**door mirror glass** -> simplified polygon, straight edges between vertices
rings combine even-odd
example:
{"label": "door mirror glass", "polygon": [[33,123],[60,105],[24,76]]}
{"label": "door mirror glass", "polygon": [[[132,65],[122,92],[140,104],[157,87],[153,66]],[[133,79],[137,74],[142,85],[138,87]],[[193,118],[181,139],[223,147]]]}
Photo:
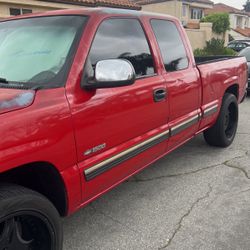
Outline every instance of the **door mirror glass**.
{"label": "door mirror glass", "polygon": [[94,80],[89,80],[87,84],[85,84],[85,87],[89,89],[104,88],[118,87],[130,85],[134,83],[135,79],[135,71],[131,63],[128,61],[124,59],[109,59],[107,60],[102,60],[97,62],[95,69]]}

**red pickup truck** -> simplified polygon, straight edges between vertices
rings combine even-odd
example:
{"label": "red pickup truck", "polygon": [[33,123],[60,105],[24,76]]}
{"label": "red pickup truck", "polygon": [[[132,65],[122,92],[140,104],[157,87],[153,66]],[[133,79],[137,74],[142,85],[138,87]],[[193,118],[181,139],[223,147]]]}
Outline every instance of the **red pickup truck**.
{"label": "red pickup truck", "polygon": [[13,18],[0,22],[0,112],[1,116],[0,169],[0,248],[11,250],[23,249],[48,250],[62,249],[62,229],[60,217],[69,215],[192,138],[202,132],[209,145],[224,147],[231,145],[236,133],[238,120],[238,105],[244,97],[248,78],[246,60],[242,57],[228,57],[194,58],[188,39],[179,21],[173,17],[134,11],[103,8],[84,9],[78,10],[66,10]]}

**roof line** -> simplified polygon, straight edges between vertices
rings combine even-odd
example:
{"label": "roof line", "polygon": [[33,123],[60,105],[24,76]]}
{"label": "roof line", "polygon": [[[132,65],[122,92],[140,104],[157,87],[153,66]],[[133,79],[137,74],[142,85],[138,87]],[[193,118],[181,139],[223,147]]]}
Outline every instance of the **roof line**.
{"label": "roof line", "polygon": [[68,4],[81,6],[94,7],[102,7],[119,8],[137,10],[141,10],[141,6],[129,0],[121,0],[117,1],[111,0],[38,0],[40,1],[51,2]]}

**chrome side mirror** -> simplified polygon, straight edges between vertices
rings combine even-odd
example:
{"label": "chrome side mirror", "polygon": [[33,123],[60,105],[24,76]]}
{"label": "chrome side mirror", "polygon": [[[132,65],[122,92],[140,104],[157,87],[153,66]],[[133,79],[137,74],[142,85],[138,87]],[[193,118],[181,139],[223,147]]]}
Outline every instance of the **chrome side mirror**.
{"label": "chrome side mirror", "polygon": [[110,59],[106,60],[98,61],[95,68],[94,80],[91,80],[87,82],[84,87],[88,89],[107,88],[116,87],[127,86],[133,84],[135,80],[135,72],[134,68],[131,63],[127,60],[123,59]]}

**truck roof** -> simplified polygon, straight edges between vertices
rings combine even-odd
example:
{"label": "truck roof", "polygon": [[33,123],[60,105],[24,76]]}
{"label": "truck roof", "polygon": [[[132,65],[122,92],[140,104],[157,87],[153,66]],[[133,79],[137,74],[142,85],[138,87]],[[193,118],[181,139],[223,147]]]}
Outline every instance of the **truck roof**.
{"label": "truck roof", "polygon": [[146,16],[154,18],[158,18],[174,20],[177,21],[178,19],[172,16],[155,13],[148,12],[137,10],[133,10],[117,8],[97,7],[82,7],[84,8],[76,9],[68,9],[51,11],[36,13],[29,14],[25,15],[10,17],[6,19],[0,21],[1,22],[3,22],[9,20],[13,20],[27,18],[33,17],[48,16],[70,15],[84,15],[91,16],[95,15],[110,16],[124,16],[139,17]]}

